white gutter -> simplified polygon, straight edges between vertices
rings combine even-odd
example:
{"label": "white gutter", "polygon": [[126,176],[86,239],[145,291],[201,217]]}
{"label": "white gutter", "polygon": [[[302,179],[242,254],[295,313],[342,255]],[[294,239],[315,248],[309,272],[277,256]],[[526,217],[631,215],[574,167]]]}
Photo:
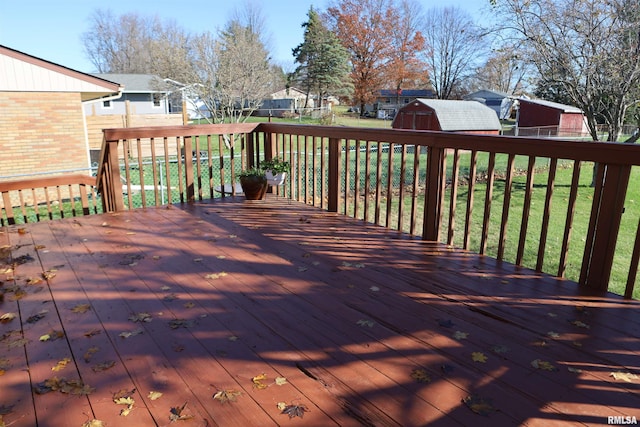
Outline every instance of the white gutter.
{"label": "white gutter", "polygon": [[118,99],[122,97],[123,93],[124,87],[120,86],[117,94],[94,99],[81,102],[82,106],[82,111],[83,123],[85,142],[85,147],[87,158],[87,163],[89,166],[90,171],[92,167],[91,161],[89,141],[88,134],[87,126],[85,109],[85,105],[99,102],[110,101]]}

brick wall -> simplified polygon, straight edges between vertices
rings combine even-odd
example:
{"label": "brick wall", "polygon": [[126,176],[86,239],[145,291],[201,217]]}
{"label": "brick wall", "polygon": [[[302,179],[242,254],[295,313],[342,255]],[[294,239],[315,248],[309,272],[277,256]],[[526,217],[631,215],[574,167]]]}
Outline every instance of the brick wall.
{"label": "brick wall", "polygon": [[82,105],[79,93],[4,92],[0,92],[0,176],[11,176],[32,173],[79,169],[88,167],[88,161],[84,130]]}

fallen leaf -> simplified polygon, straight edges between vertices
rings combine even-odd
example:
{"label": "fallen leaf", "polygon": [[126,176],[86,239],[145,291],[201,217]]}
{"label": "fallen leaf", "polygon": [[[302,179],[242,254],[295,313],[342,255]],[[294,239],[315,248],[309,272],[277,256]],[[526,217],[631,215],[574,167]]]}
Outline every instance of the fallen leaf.
{"label": "fallen leaf", "polygon": [[85,353],[83,357],[86,363],[88,363],[90,362],[93,355],[99,351],[99,348],[95,346],[94,346],[90,348]]}
{"label": "fallen leaf", "polygon": [[91,307],[90,304],[79,304],[74,307],[70,310],[74,313],[84,313],[88,311]]}
{"label": "fallen leaf", "polygon": [[480,352],[473,352],[472,355],[472,360],[475,362],[486,363],[486,362],[488,358],[487,357],[484,353]]}
{"label": "fallen leaf", "polygon": [[491,413],[497,411],[492,405],[491,399],[486,399],[481,397],[477,395],[471,395],[463,398],[463,403],[470,409],[475,413],[484,416],[489,416]]}
{"label": "fallen leaf", "polygon": [[576,373],[577,374],[582,373],[582,370],[578,368],[575,368],[570,366],[566,368],[568,369],[567,370],[572,373]]}
{"label": "fallen leaf", "polygon": [[148,398],[153,401],[154,401],[160,398],[163,394],[163,393],[155,391],[150,391],[148,395]]}
{"label": "fallen leaf", "polygon": [[168,322],[171,329],[186,328],[192,327],[193,325],[193,321],[188,320],[184,319],[174,319]]}
{"label": "fallen leaf", "polygon": [[88,338],[92,337],[101,333],[103,331],[100,329],[92,329],[92,330],[85,332],[83,335]]}
{"label": "fallen leaf", "polygon": [[379,287],[375,286],[371,286],[370,289],[373,292],[377,292],[381,289]]}
{"label": "fallen leaf", "polygon": [[102,372],[107,370],[115,366],[116,362],[111,360],[112,361],[106,361],[93,366],[92,369],[95,372]]}
{"label": "fallen leaf", "polygon": [[6,324],[7,323],[11,322],[17,316],[16,313],[9,312],[11,313],[6,313],[1,316],[0,317],[0,323]]}
{"label": "fallen leaf", "polygon": [[184,302],[184,307],[187,308],[191,308],[195,307],[195,303],[191,302],[186,302],[185,304]]}
{"label": "fallen leaf", "polygon": [[308,268],[304,266],[300,266],[299,268],[298,266],[298,271],[300,272],[304,272],[308,270]]}
{"label": "fallen leaf", "polygon": [[53,368],[52,366],[51,370],[57,372],[63,369],[67,366],[67,364],[71,362],[71,359],[69,358],[65,358],[57,362],[57,363]]}
{"label": "fallen leaf", "polygon": [[552,331],[551,331],[547,333],[547,336],[551,338],[560,338],[560,334],[556,332]]}
{"label": "fallen leaf", "polygon": [[161,287],[161,290],[164,291],[170,290],[172,288],[169,286],[165,285]]}
{"label": "fallen leaf", "polygon": [[174,292],[163,297],[163,300],[169,302],[171,302],[179,298]]}
{"label": "fallen leaf", "polygon": [[276,385],[281,386],[287,384],[287,379],[284,377],[276,377],[275,381],[274,381]]}
{"label": "fallen leaf", "polygon": [[574,325],[581,328],[590,329],[590,326],[587,324],[579,320],[575,320],[571,322]]}
{"label": "fallen leaf", "polygon": [[42,273],[42,277],[46,280],[48,280],[53,279],[56,275],[55,271],[51,270],[50,270]]}
{"label": "fallen leaf", "polygon": [[370,328],[372,328],[375,324],[374,322],[370,320],[361,319],[356,322],[356,323],[361,326],[366,326]]}
{"label": "fallen leaf", "polygon": [[204,277],[207,279],[211,279],[215,280],[220,278],[223,277],[227,276],[227,273],[223,271],[223,272],[218,273],[214,273],[208,274]]}
{"label": "fallen leaf", "polygon": [[469,334],[465,332],[460,331],[456,331],[453,336],[456,340],[460,340],[467,339],[467,338]]}
{"label": "fallen leaf", "polygon": [[127,396],[125,397],[118,397],[113,399],[114,403],[118,404],[119,405],[124,405],[133,406],[135,402],[133,398],[131,396]]}
{"label": "fallen leaf", "polygon": [[148,313],[144,312],[140,312],[132,315],[127,318],[131,321],[136,322],[151,322],[152,320],[152,316]]}
{"label": "fallen leaf", "polygon": [[259,390],[265,389],[269,386],[265,384],[261,381],[265,381],[267,379],[267,375],[263,373],[263,374],[258,375],[253,377],[252,380],[254,388],[258,389]]}
{"label": "fallen leaf", "polygon": [[82,427],[105,427],[105,423],[103,421],[96,419],[92,419],[83,423]]}
{"label": "fallen leaf", "polygon": [[169,417],[171,422],[190,419],[194,417],[194,415],[187,414],[183,414],[185,408],[186,408],[187,404],[185,401],[185,404],[179,407],[172,407],[170,410],[170,417]]}
{"label": "fallen leaf", "polygon": [[416,381],[422,383],[427,383],[431,382],[431,378],[429,374],[423,369],[413,369],[410,376]]}
{"label": "fallen leaf", "polygon": [[278,401],[277,406],[280,411],[283,411],[288,405],[287,406],[286,402],[279,402]]}
{"label": "fallen leaf", "polygon": [[310,410],[304,405],[286,405],[283,410],[282,408],[281,414],[285,414],[289,416],[290,419],[296,417],[304,418],[303,417],[305,412],[307,412]]}
{"label": "fallen leaf", "polygon": [[31,278],[27,279],[26,284],[31,286],[36,285],[43,283],[43,280],[40,278],[35,277],[37,278]]}
{"label": "fallen leaf", "polygon": [[611,376],[616,380],[622,380],[630,383],[639,378],[637,375],[628,372],[624,372],[619,371],[610,373],[610,377]]}
{"label": "fallen leaf", "polygon": [[503,354],[508,352],[509,350],[509,348],[503,345],[495,345],[492,347],[492,351],[497,354]]}
{"label": "fallen leaf", "polygon": [[238,397],[242,394],[240,391],[232,390],[222,390],[217,392],[213,395],[213,399],[220,401],[222,403],[231,402],[235,402],[237,398]]}
{"label": "fallen leaf", "polygon": [[531,365],[537,369],[539,369],[549,371],[554,371],[558,369],[552,364],[550,362],[539,359],[537,359],[533,361],[532,360]]}
{"label": "fallen leaf", "polygon": [[42,310],[42,311],[36,314],[31,316],[27,319],[27,323],[35,323],[43,319],[48,312],[48,310]]}
{"label": "fallen leaf", "polygon": [[119,336],[126,339],[127,338],[128,338],[142,334],[144,331],[143,329],[139,328],[131,332],[125,331],[120,333]]}

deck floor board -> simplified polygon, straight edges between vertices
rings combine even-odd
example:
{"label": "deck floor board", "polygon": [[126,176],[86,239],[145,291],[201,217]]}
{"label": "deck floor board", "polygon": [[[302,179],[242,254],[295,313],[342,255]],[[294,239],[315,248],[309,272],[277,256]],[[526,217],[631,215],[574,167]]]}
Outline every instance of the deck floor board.
{"label": "deck floor board", "polygon": [[[606,425],[608,416],[640,416],[640,380],[615,378],[612,373],[639,374],[640,322],[637,301],[587,292],[573,283],[402,234],[280,198],[251,203],[236,197],[221,200],[5,227],[0,232],[0,279],[4,296],[0,312],[19,312],[19,319],[1,324],[4,371],[0,400],[6,426],[79,426],[93,417],[118,426],[161,426],[171,424],[171,409],[187,404],[184,414],[193,415],[189,426],[260,426],[298,423],[308,426],[442,426],[490,423],[499,426]],[[95,389],[83,397],[53,391],[39,395],[33,391],[41,381],[56,375],[80,379]],[[135,403],[129,415],[123,417],[112,396],[120,390],[130,390]],[[299,405],[303,420],[291,419],[278,408],[278,404]],[[219,390],[239,391],[235,402],[222,403],[212,397]],[[476,414],[462,401],[470,397],[486,405],[488,415]],[[60,329],[64,338],[40,342],[40,336]],[[56,275],[36,285],[26,283],[48,271]],[[50,370],[66,357],[69,361],[59,373]],[[42,319],[28,323],[27,318],[47,309]],[[151,390],[164,393],[156,401],[148,397]],[[24,334],[23,346],[12,337]],[[22,289],[21,299],[15,298],[15,289]],[[25,262],[10,269],[17,258]],[[253,381],[261,373],[267,379]],[[287,378],[280,386],[275,378]]]}

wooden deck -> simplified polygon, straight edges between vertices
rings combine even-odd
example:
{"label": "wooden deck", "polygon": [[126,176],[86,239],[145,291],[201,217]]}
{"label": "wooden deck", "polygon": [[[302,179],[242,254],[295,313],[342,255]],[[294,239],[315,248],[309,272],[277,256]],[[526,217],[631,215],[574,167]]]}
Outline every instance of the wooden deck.
{"label": "wooden deck", "polygon": [[[639,303],[614,296],[590,296],[580,292],[575,285],[474,255],[415,239],[283,199],[251,203],[240,198],[69,219],[0,229],[0,278],[4,300],[0,305],[0,413],[5,426],[80,426],[94,418],[110,426],[257,426],[280,425],[329,426],[472,426],[547,426],[606,425],[610,416],[623,421],[640,417],[640,334]],[[235,402],[218,400],[224,391]]]}

